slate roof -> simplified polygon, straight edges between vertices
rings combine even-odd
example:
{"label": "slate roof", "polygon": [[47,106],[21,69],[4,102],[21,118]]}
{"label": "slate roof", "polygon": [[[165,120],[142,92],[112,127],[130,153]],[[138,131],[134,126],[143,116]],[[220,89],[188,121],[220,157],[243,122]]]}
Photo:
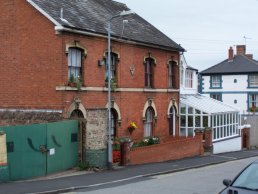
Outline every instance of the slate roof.
{"label": "slate roof", "polygon": [[233,61],[230,61],[227,59],[218,64],[211,67],[205,70],[200,73],[201,75],[220,74],[241,74],[254,73],[258,73],[258,63],[256,60],[250,59],[243,55],[236,55],[233,57]]}
{"label": "slate roof", "polygon": [[198,69],[195,68],[188,65],[187,66],[186,68],[189,69],[193,70],[198,72]]}
{"label": "slate roof", "polygon": [[[78,29],[83,31],[95,33],[96,34],[107,35],[107,23],[110,18],[115,15],[124,10],[129,10],[129,8],[124,4],[110,0],[26,0],[31,4],[43,14],[49,18],[56,26],[59,25],[73,29]],[[112,22],[112,37],[121,38],[122,30],[123,32],[122,39],[130,40],[139,43],[161,47],[169,50],[184,51],[184,49],[152,25],[138,15],[137,14],[133,14],[122,17],[113,19]],[[63,11],[63,17],[65,20],[61,20],[60,15],[60,11],[62,7]],[[123,20],[127,19],[126,20],[130,21],[124,25],[124,29],[123,31]],[[64,22],[66,20],[69,22]]]}

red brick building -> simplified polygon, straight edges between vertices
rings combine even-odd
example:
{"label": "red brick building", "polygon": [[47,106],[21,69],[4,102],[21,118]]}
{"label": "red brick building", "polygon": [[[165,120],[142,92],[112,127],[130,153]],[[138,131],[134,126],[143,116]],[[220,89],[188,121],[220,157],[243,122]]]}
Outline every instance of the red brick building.
{"label": "red brick building", "polygon": [[[0,108],[2,112],[10,110],[17,111],[57,113],[66,119],[75,115],[85,117],[87,109],[107,107],[108,92],[106,85],[107,21],[114,15],[124,10],[129,10],[125,5],[114,1],[106,0],[71,1],[63,0],[10,0],[1,2],[0,29],[0,73]],[[132,134],[133,139],[140,139],[146,136],[159,136],[163,138],[178,136],[179,132],[178,106],[179,102],[179,68],[178,64],[180,53],[185,50],[138,15],[134,14],[114,19],[112,23],[112,83],[112,116],[114,135],[118,137],[130,136],[127,128],[130,122],[136,122],[138,127]],[[76,82],[75,88],[68,82]]]}

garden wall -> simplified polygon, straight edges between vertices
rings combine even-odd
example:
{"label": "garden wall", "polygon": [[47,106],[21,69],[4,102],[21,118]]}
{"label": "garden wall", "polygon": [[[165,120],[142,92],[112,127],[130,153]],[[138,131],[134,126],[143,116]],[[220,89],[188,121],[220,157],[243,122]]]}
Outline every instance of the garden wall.
{"label": "garden wall", "polygon": [[196,132],[196,136],[193,138],[181,138],[173,140],[173,139],[170,140],[164,143],[149,146],[134,148],[131,149],[130,154],[130,164],[134,165],[137,164],[160,162],[178,159],[200,155],[202,155],[204,151],[203,150],[202,137],[202,133],[198,134]]}

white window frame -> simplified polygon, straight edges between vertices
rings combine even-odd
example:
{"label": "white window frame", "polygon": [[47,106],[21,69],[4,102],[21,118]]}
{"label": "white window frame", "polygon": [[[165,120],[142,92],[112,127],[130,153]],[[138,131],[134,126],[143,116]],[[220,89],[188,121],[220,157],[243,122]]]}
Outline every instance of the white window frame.
{"label": "white window frame", "polygon": [[212,75],[211,78],[211,88],[220,88],[221,86],[221,76],[219,75]]}
{"label": "white window frame", "polygon": [[83,51],[79,48],[73,47],[69,47],[68,52],[68,78],[69,80],[72,74],[76,80],[76,78],[80,78],[82,75],[82,59]]}
{"label": "white window frame", "polygon": [[212,115],[212,123],[213,137],[213,141],[217,141],[233,137],[239,135],[239,131],[238,128],[240,120],[240,115],[237,113],[227,113],[223,114],[216,114]]}
{"label": "white window frame", "polygon": [[249,75],[249,87],[258,87],[258,75]]}
{"label": "white window frame", "polygon": [[185,88],[193,88],[193,71],[188,69],[186,69],[186,73],[184,74],[186,74],[185,79]]}

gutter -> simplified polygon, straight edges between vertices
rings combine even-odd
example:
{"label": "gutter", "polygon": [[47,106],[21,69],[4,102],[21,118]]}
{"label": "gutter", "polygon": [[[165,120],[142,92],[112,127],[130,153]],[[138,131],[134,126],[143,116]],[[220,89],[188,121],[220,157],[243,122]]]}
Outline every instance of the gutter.
{"label": "gutter", "polygon": [[[63,26],[59,24],[55,26],[55,31],[58,33],[64,32],[68,32],[80,34],[90,36],[98,37],[103,38],[107,38],[107,35],[104,35],[91,32],[78,29],[75,29]],[[134,41],[130,40],[128,40],[117,38],[113,36],[112,35],[111,39],[116,41],[119,42],[126,43],[130,44],[143,46],[155,48],[169,51],[184,52],[185,52],[185,49],[182,50],[178,49],[173,49],[160,46],[147,44]],[[29,1],[31,0],[27,0]]]}

